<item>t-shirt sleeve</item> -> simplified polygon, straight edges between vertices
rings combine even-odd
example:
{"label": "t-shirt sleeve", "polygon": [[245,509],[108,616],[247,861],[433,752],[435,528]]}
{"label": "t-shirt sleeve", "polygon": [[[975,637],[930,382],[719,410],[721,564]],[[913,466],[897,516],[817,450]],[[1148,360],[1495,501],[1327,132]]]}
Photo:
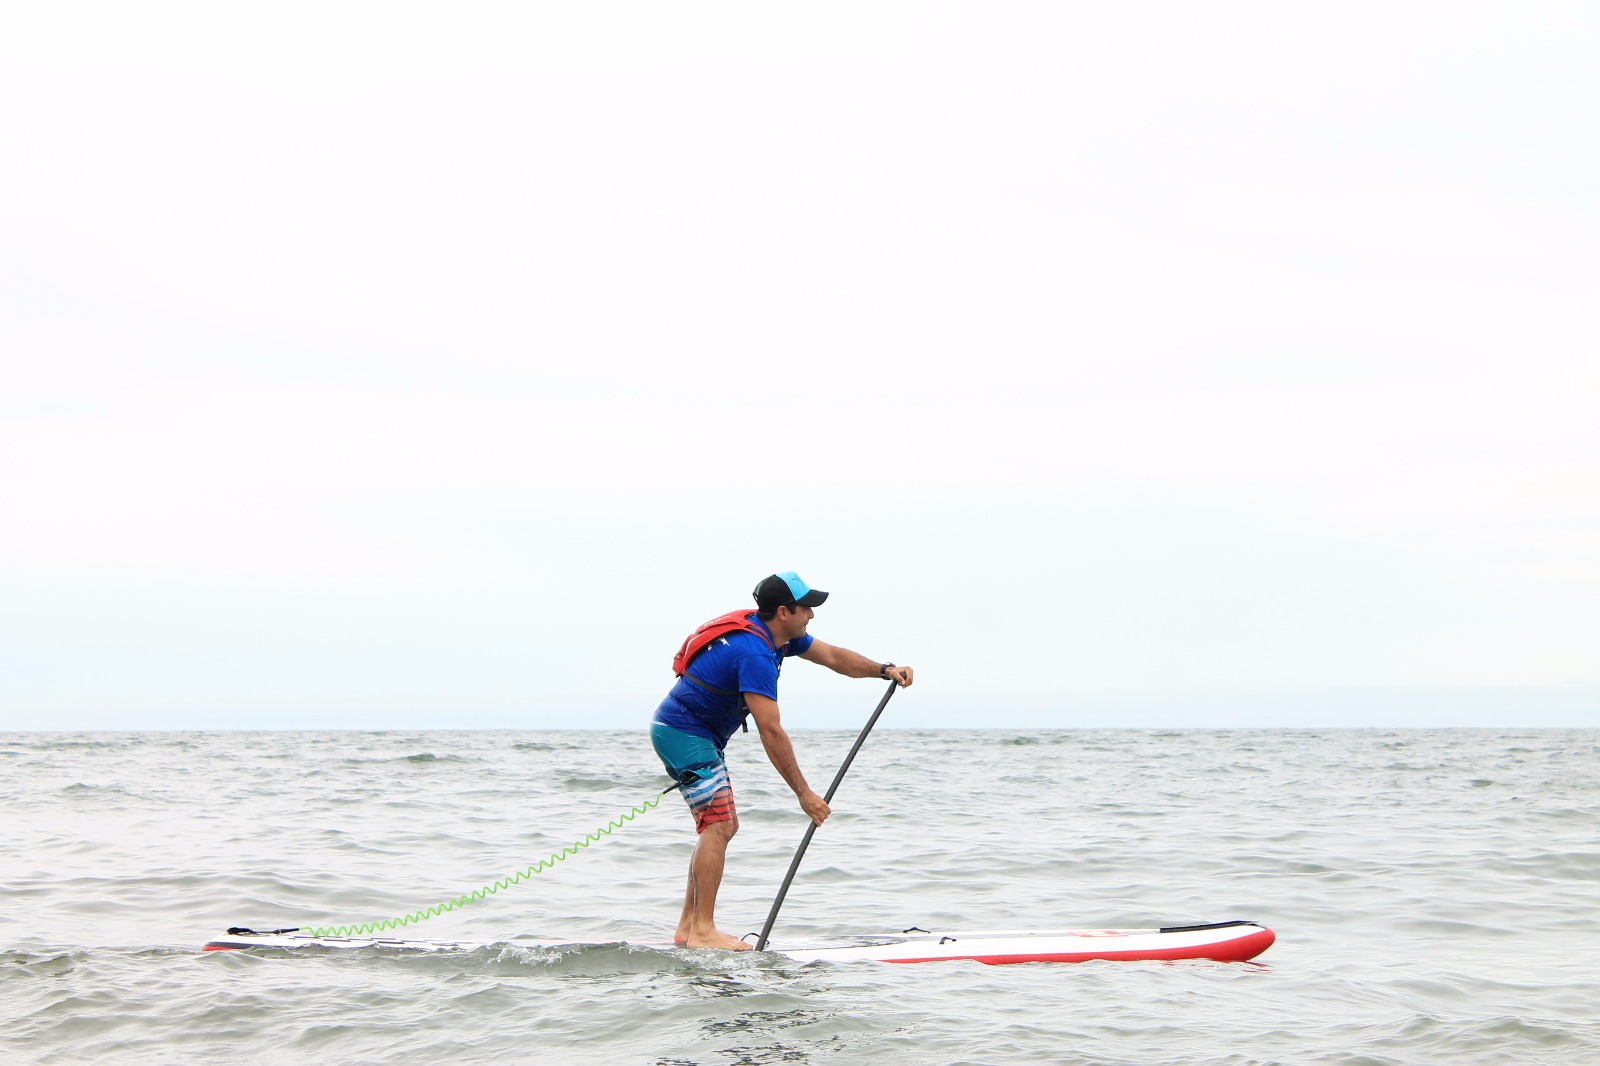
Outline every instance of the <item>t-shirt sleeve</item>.
{"label": "t-shirt sleeve", "polygon": [[806,633],[798,638],[787,643],[784,647],[784,656],[796,656],[803,655],[812,645],[814,638],[810,633]]}

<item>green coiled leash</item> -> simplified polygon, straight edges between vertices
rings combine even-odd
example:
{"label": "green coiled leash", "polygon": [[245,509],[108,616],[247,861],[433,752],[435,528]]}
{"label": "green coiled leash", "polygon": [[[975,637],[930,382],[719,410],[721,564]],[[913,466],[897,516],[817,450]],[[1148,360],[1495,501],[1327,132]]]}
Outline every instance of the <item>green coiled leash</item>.
{"label": "green coiled leash", "polygon": [[528,879],[588,847],[659,804],[666,794],[680,786],[673,785],[656,796],[620,815],[595,831],[554,853],[547,859],[538,860],[524,869],[505,876],[483,887],[443,902],[400,917],[347,926],[312,926],[273,931],[280,933],[299,932],[318,937],[348,937],[369,935],[412,925],[487,898],[503,889],[507,889]]}

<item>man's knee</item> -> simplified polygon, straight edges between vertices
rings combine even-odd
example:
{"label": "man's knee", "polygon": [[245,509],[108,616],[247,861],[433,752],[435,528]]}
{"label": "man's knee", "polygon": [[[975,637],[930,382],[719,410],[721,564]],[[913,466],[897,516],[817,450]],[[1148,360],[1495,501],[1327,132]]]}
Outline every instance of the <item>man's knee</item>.
{"label": "man's knee", "polygon": [[700,834],[705,837],[711,837],[716,840],[726,843],[737,832],[739,824],[737,814],[730,811],[728,816],[722,820],[702,824],[700,828]]}

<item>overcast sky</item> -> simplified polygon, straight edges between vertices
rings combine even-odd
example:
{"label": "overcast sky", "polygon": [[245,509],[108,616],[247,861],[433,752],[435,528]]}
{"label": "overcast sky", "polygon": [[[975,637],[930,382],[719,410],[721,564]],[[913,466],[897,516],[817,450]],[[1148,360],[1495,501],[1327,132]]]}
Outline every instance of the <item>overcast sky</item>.
{"label": "overcast sky", "polygon": [[[1600,8],[1577,3],[915,4],[12,4],[0,25],[0,728],[603,726],[641,725],[670,682],[670,655],[696,623],[744,603],[761,575],[790,568],[832,595],[812,626],[820,638],[919,669],[891,716],[897,725],[1600,724]],[[784,671],[783,704],[790,725],[854,725],[870,712],[879,688],[796,663]]]}

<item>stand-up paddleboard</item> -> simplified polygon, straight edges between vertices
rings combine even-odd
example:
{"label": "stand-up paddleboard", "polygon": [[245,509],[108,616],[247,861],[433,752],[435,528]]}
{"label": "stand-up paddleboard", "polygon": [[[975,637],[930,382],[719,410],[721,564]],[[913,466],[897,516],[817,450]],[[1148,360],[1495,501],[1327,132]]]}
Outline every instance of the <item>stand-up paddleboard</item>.
{"label": "stand-up paddleboard", "polygon": [[[1237,963],[1255,958],[1275,942],[1273,931],[1254,922],[1232,921],[1212,924],[1139,930],[997,931],[935,933],[915,928],[897,934],[825,937],[769,943],[766,950],[800,961],[871,961],[899,963],[969,960],[990,964],[1059,962],[1166,960],[1208,960]],[[292,931],[260,932],[236,928],[204,945],[205,951],[318,948],[333,949],[363,948],[404,951],[465,951],[501,946],[529,949],[572,949],[610,943],[665,950],[675,947],[669,942],[587,942],[572,940],[515,939],[502,942],[400,939],[374,936],[344,937],[315,936]]]}
{"label": "stand-up paddleboard", "polygon": [[[1256,922],[1240,921],[1136,930],[985,931],[938,933],[914,927],[897,934],[828,937],[772,943],[767,938],[817,824],[809,825],[760,933],[753,947],[801,961],[912,963],[963,960],[986,963],[1210,960],[1241,963],[1255,958],[1274,943],[1274,932]],[[467,951],[504,947],[557,951],[616,946],[665,951],[678,950],[671,941],[590,941],[526,938],[497,941],[424,940],[365,935],[366,930],[395,928],[449,911],[514,884],[567,857],[656,804],[658,797],[544,861],[479,890],[405,917],[359,926],[364,935],[317,935],[325,930],[278,929],[269,931],[235,928],[204,945],[204,951],[320,948],[436,952]],[[900,682],[890,678],[888,688],[837,773],[823,800],[830,802],[855,756]]]}

